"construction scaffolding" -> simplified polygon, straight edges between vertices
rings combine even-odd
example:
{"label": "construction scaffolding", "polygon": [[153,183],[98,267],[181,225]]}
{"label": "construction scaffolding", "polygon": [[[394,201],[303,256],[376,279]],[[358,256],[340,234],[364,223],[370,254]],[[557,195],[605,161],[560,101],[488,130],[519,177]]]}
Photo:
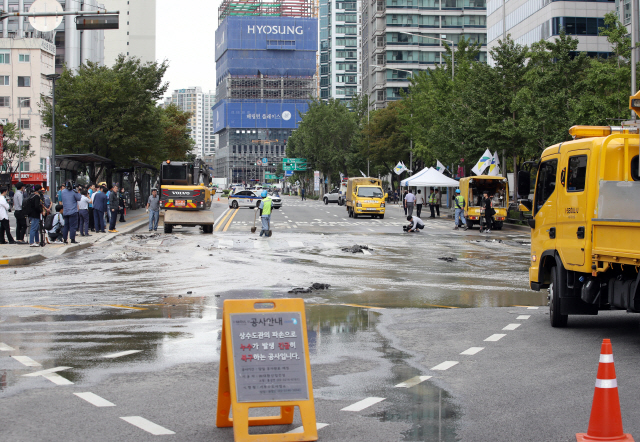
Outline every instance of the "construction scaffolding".
{"label": "construction scaffolding", "polygon": [[313,17],[313,0],[273,0],[269,1],[261,0],[244,0],[240,1],[234,0],[224,0],[219,8],[219,14],[218,19],[220,24],[226,17],[233,16],[262,16],[285,17]]}
{"label": "construction scaffolding", "polygon": [[275,99],[298,100],[307,100],[316,96],[317,86],[317,82],[315,77],[277,77],[255,76],[227,76],[218,84],[216,101],[220,101],[224,99]]}

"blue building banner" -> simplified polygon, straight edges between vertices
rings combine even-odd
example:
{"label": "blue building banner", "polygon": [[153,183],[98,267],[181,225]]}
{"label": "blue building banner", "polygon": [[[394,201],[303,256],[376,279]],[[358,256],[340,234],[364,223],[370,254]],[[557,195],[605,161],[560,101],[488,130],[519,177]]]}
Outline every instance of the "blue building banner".
{"label": "blue building banner", "polygon": [[251,100],[235,101],[221,100],[212,108],[214,128],[214,132],[218,133],[226,128],[242,129],[253,128],[284,128],[293,129],[297,128],[301,118],[299,113],[304,114],[308,110],[308,106],[307,102],[300,101],[274,100],[265,101],[257,100]]}

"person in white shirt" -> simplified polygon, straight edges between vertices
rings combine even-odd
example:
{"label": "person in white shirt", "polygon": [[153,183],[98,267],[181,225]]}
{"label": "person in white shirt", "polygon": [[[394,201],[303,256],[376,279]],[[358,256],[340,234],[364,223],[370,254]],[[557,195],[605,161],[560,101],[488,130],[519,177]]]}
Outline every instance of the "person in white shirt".
{"label": "person in white shirt", "polygon": [[405,198],[405,203],[406,213],[409,217],[413,215],[413,209],[416,198],[414,194],[409,190]]}
{"label": "person in white shirt", "polygon": [[5,237],[5,232],[9,244],[16,244],[11,234],[8,213],[10,209],[9,203],[7,202],[6,197],[8,191],[8,187],[0,187],[0,244],[6,244]]}
{"label": "person in white shirt", "polygon": [[52,229],[48,231],[48,235],[51,242],[63,242],[63,236],[62,231],[64,224],[63,207],[62,203],[55,206],[56,213],[54,217],[52,225]]}
{"label": "person in white shirt", "polygon": [[418,190],[417,193],[416,204],[416,208],[417,216],[420,217],[423,204],[424,204],[424,197],[421,193],[421,190]]}
{"label": "person in white shirt", "polygon": [[81,190],[81,198],[78,204],[79,231],[81,236],[92,236],[88,233],[89,229],[89,206],[91,203],[87,190]]}
{"label": "person in white shirt", "polygon": [[423,230],[425,226],[424,223],[419,217],[415,216],[407,216],[407,221],[410,221],[412,224],[407,231],[410,232],[415,232],[419,233],[419,230]]}

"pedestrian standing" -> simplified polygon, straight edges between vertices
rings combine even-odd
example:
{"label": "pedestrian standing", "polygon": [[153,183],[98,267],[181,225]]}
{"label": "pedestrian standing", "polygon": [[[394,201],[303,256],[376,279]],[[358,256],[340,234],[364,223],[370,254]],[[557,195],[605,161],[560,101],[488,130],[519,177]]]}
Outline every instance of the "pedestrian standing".
{"label": "pedestrian standing", "polygon": [[74,190],[69,181],[64,189],[61,193],[62,204],[64,209],[64,224],[62,233],[64,244],[68,243],[67,237],[70,236],[71,243],[76,243],[75,239],[78,228],[78,203],[81,199],[81,195]]}
{"label": "pedestrian standing", "polygon": [[48,235],[51,242],[58,242],[63,243],[63,238],[62,231],[64,224],[64,209],[63,205],[59,204],[55,208],[57,213],[54,216],[52,224],[52,229],[48,230]]}
{"label": "pedestrian standing", "polygon": [[124,187],[120,189],[119,198],[119,207],[120,219],[119,221],[123,223],[126,222],[125,217],[124,219],[125,211],[125,204],[126,198],[125,191]]}
{"label": "pedestrian standing", "polygon": [[437,217],[440,217],[440,212],[441,198],[441,194],[439,190],[439,189],[436,188],[435,191],[435,208],[437,215]]}
{"label": "pedestrian standing", "polygon": [[417,191],[416,204],[416,209],[417,217],[419,218],[421,214],[422,207],[424,203],[424,197],[421,193],[421,189]]}
{"label": "pedestrian standing", "polygon": [[24,240],[24,236],[27,228],[26,219],[25,213],[23,209],[24,199],[25,196],[22,190],[24,186],[22,182],[18,182],[16,185],[16,191],[13,199],[14,215],[16,219],[16,242],[19,244],[27,244]]}
{"label": "pedestrian standing", "polygon": [[23,204],[23,209],[30,222],[30,230],[29,241],[30,247],[40,247],[40,223],[43,212],[43,202],[41,199],[41,195],[44,191],[40,185],[36,184],[34,187],[34,191]]}
{"label": "pedestrian standing", "polygon": [[57,194],[57,203],[60,204],[61,204],[61,196],[62,190],[66,189],[65,188],[65,186],[63,183],[59,188]]}
{"label": "pedestrian standing", "polygon": [[89,221],[90,217],[89,210],[89,205],[91,202],[87,190],[83,189],[81,193],[81,198],[78,204],[78,212],[79,228],[79,232],[81,236],[91,236],[89,233]]}
{"label": "pedestrian standing", "polygon": [[408,193],[409,192],[405,189],[402,194],[401,197],[401,201],[404,209],[405,215],[406,217],[407,213],[407,208],[405,198],[406,200],[406,196]]}
{"label": "pedestrian standing", "polygon": [[[484,233],[489,233],[493,227],[493,218],[494,212],[492,200],[489,196],[488,190],[483,192],[482,204],[484,211],[485,220]],[[480,231],[482,234],[483,229],[481,225]]]}
{"label": "pedestrian standing", "polygon": [[414,194],[409,190],[405,197],[405,208],[408,216],[413,216],[413,210],[416,198]]}
{"label": "pedestrian standing", "polygon": [[398,204],[399,197],[398,192],[396,189],[394,192],[394,203],[397,204]]}
{"label": "pedestrian standing", "polygon": [[8,189],[7,187],[0,187],[0,244],[8,244],[5,240],[5,233],[9,244],[15,244],[14,239],[11,234],[8,214],[10,209],[10,206],[6,198],[7,197]]}
{"label": "pedestrian standing", "polygon": [[435,217],[436,195],[433,187],[430,188],[430,193],[428,199],[429,206],[430,210],[430,218],[435,218]]}
{"label": "pedestrian standing", "polygon": [[105,186],[101,186],[100,191],[96,191],[93,196],[94,216],[94,221],[95,229],[97,233],[105,233],[105,213],[107,210],[107,195],[106,197],[107,190]]}
{"label": "pedestrian standing", "polygon": [[89,223],[89,228],[93,233],[95,230],[94,224],[93,207],[93,196],[96,190],[95,188],[95,184],[94,183],[90,183],[88,191],[88,196],[90,200],[90,202],[88,206]]}
{"label": "pedestrian standing", "polygon": [[118,217],[119,204],[118,185],[114,184],[108,196],[109,204],[110,219],[109,230],[110,233],[116,233],[119,232],[115,229]]}
{"label": "pedestrian standing", "polygon": [[301,200],[304,201],[305,199],[305,188],[303,187],[301,187]]}
{"label": "pedestrian standing", "polygon": [[272,201],[270,196],[266,196],[268,197],[262,199],[260,203],[259,208],[261,211],[261,218],[262,228],[260,234],[261,238],[263,234],[268,237],[268,232],[270,229],[270,222],[272,206]]}
{"label": "pedestrian standing", "polygon": [[459,230],[459,222],[461,219],[465,231],[468,228],[466,222],[464,215],[465,200],[463,196],[460,195],[460,190],[456,189],[455,193],[456,195],[454,199],[455,216],[454,220],[455,222],[455,226],[454,230]]}
{"label": "pedestrian standing", "polygon": [[149,196],[148,201],[146,207],[147,211],[149,214],[149,231],[157,231],[157,229],[159,218],[159,197],[157,192],[157,188],[152,190],[152,195]]}
{"label": "pedestrian standing", "polygon": [[110,202],[110,198],[112,191],[112,190],[108,188],[106,195],[107,197],[107,209],[105,214],[106,218],[107,224],[110,225],[111,219],[111,214],[110,207],[111,209]]}

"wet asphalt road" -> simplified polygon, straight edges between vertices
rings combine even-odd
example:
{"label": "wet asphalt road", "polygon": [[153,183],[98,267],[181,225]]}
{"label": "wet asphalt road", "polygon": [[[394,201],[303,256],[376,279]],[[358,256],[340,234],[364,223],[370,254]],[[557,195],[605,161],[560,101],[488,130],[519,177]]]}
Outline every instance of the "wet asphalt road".
{"label": "wet asphalt road", "polygon": [[[586,431],[601,337],[612,337],[618,372],[625,429],[640,435],[640,413],[634,409],[640,382],[631,378],[638,360],[637,317],[613,311],[595,318],[570,318],[570,329],[550,329],[546,307],[531,309],[522,306],[544,306],[546,294],[527,290],[528,240],[527,231],[509,230],[482,235],[475,231],[453,231],[451,220],[430,220],[421,235],[402,234],[401,226],[406,223],[399,208],[391,206],[384,220],[348,219],[343,207],[284,197],[284,208],[273,212],[273,237],[266,239],[249,234],[254,212],[248,208],[226,213],[224,204],[213,205],[221,227],[211,235],[204,235],[196,228],[177,228],[172,235],[145,233],[119,236],[109,243],[31,267],[0,270],[3,287],[0,298],[0,402],[3,412],[3,440],[82,441],[145,440],[233,441],[232,430],[215,428],[222,301],[226,299],[300,297],[305,299],[317,421],[329,425],[319,430],[320,441],[448,441],[575,440],[575,431]],[[138,415],[175,435],[154,435],[122,419]],[[331,284],[330,290],[298,295],[286,294],[292,287],[308,287],[313,281]],[[385,399],[360,411],[340,411],[345,407],[372,396]],[[92,393],[115,406],[98,407],[75,394]],[[368,244],[371,254],[349,254],[340,248],[357,244]],[[23,375],[57,367],[68,367],[46,377]],[[300,424],[298,418],[287,428],[258,428],[258,432],[289,431]],[[432,376],[412,386],[396,386],[418,376]],[[471,347],[484,348],[473,355],[459,355]],[[483,340],[495,333],[506,335],[495,342]],[[456,258],[451,263],[437,258]]]}

